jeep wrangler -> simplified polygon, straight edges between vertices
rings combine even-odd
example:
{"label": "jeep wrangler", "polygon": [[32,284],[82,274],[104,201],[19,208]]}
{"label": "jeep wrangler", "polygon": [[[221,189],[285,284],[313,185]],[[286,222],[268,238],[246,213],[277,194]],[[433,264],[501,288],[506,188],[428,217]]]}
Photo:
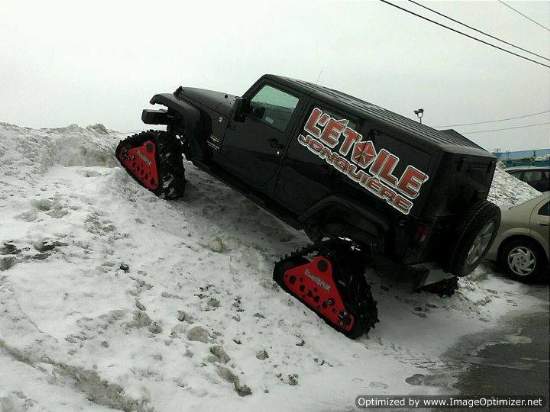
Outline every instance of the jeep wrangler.
{"label": "jeep wrangler", "polygon": [[425,265],[427,276],[435,273],[431,291],[450,294],[457,288],[456,277],[467,275],[478,265],[493,241],[500,223],[500,209],[486,200],[496,165],[494,156],[456,132],[442,132],[341,92],[303,81],[272,75],[264,75],[241,97],[203,89],[180,87],[171,94],[156,94],[149,102],[166,107],[159,110],[143,109],[142,119],[145,124],[165,125],[167,129],[142,132],[121,141],[115,152],[122,166],[142,185],[165,200],[183,196],[186,185],[183,156],[197,167],[236,189],[294,228],[304,230],[313,243],[275,263],[273,278],[284,290],[305,304],[334,328],[352,338],[360,336],[377,323],[377,310],[364,272],[372,257],[380,256],[404,266]]}

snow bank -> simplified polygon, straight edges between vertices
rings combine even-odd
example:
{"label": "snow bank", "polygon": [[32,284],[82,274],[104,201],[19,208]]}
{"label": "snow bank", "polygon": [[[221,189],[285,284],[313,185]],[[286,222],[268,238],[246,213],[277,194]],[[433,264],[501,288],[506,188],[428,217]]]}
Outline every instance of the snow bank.
{"label": "snow bank", "polygon": [[524,182],[518,179],[505,171],[502,165],[498,162],[488,199],[502,208],[508,208],[516,206],[540,195],[541,193]]}
{"label": "snow bank", "polygon": [[[35,130],[2,123],[0,127],[0,351],[0,410],[127,410],[150,411],[189,410],[335,410],[352,409],[356,395],[363,393],[393,394],[398,393],[425,394],[450,391],[456,372],[441,360],[441,355],[463,335],[489,328],[507,311],[531,304],[534,299],[523,295],[522,285],[488,276],[480,268],[472,279],[461,279],[462,288],[453,298],[442,298],[424,293],[412,293],[404,281],[369,271],[368,276],[379,306],[380,322],[368,336],[353,342],[329,328],[318,317],[277,287],[271,279],[273,263],[282,255],[304,245],[307,239],[239,195],[187,163],[188,190],[183,201],[165,202],[136,184],[116,163],[112,154],[120,135],[101,126]],[[504,188],[512,183],[501,173],[496,174],[495,183]],[[500,187],[492,196],[500,201],[507,196]]]}

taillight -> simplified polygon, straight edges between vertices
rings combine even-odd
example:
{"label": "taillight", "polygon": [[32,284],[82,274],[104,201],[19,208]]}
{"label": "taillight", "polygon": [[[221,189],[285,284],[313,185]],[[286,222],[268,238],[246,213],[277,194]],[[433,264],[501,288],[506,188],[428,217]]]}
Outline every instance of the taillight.
{"label": "taillight", "polygon": [[430,233],[430,229],[431,230],[429,226],[424,224],[418,224],[415,236],[415,240],[419,243],[423,243],[427,238]]}

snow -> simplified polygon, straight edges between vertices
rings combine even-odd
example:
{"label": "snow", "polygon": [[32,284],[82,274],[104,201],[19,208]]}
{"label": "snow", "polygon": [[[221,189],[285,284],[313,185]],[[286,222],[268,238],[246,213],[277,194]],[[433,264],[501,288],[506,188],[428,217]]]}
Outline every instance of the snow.
{"label": "snow", "polygon": [[[447,368],[440,356],[461,337],[494,326],[508,311],[529,308],[536,299],[524,294],[524,286],[487,274],[483,267],[461,282],[461,290],[450,299],[424,293],[412,293],[406,283],[369,269],[368,277],[378,304],[380,322],[366,337],[353,341],[332,330],[314,314],[277,287],[271,279],[273,264],[280,256],[306,244],[307,239],[232,190],[187,163],[188,188],[184,199],[173,203],[159,199],[135,183],[117,164],[113,156],[114,146],[123,136],[100,125],[34,130],[0,122],[0,411],[128,410],[147,411],[192,410],[290,410],[311,411],[352,409],[358,394],[429,394],[447,391],[456,371]],[[498,203],[522,200],[533,194],[524,184],[498,170],[490,197]],[[405,380],[413,374],[444,373],[446,382],[438,386],[411,385]]]}
{"label": "snow", "polygon": [[541,193],[527,184],[518,180],[518,179],[505,171],[501,163],[497,163],[497,168],[496,168],[492,186],[488,196],[488,200],[496,204],[502,208],[507,209],[516,206],[540,195]]}

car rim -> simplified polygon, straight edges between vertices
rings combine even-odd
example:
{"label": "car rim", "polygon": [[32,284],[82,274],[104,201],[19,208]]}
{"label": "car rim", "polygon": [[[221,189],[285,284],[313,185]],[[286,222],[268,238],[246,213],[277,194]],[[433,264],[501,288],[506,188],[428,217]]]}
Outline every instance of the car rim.
{"label": "car rim", "polygon": [[531,249],[523,246],[519,246],[512,249],[509,253],[507,258],[509,267],[513,273],[519,276],[527,276],[533,273],[536,266],[536,257]]}
{"label": "car rim", "polygon": [[486,224],[480,231],[474,240],[468,252],[466,261],[469,266],[478,262],[483,255],[487,249],[494,233],[495,226],[495,222],[491,221]]}

